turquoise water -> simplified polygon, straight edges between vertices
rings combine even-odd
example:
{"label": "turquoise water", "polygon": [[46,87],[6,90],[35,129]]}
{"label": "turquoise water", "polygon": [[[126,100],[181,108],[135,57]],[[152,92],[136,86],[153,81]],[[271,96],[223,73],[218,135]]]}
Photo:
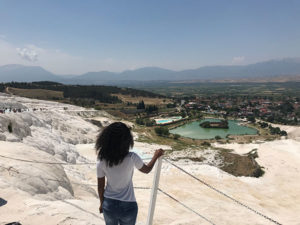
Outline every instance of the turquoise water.
{"label": "turquoise water", "polygon": [[174,120],[170,119],[163,119],[161,120],[157,120],[157,123],[164,123],[171,122]]}
{"label": "turquoise water", "polygon": [[230,134],[235,135],[245,135],[247,134],[252,135],[257,134],[257,130],[253,128],[251,128],[244,126],[238,124],[238,121],[232,120],[228,120],[229,129],[215,128],[203,128],[199,126],[199,124],[205,121],[221,121],[217,119],[204,119],[204,120],[192,122],[176,128],[169,131],[173,134],[178,134],[184,137],[192,138],[197,139],[214,139],[217,135],[221,137],[222,138],[226,138],[226,135]]}
{"label": "turquoise water", "polygon": [[180,117],[175,117],[163,119],[157,120],[156,121],[157,124],[164,123],[168,123],[173,121],[176,120],[182,119],[181,115]]}

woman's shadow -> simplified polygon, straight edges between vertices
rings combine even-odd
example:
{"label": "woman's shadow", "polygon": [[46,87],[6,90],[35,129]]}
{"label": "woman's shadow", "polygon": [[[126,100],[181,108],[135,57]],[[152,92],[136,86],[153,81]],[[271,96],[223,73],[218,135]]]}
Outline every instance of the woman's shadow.
{"label": "woman's shadow", "polygon": [[[7,204],[7,201],[4,199],[0,198],[0,207],[1,207]],[[21,225],[21,223],[17,222],[14,222],[5,224],[6,225]]]}
{"label": "woman's shadow", "polygon": [[7,203],[7,201],[1,198],[0,199],[0,207],[6,205]]}

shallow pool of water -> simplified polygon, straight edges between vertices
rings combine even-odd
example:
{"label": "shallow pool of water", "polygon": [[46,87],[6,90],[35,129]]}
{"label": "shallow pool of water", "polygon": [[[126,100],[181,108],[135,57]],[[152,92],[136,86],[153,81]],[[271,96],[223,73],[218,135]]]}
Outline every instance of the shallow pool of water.
{"label": "shallow pool of water", "polygon": [[180,116],[178,117],[173,117],[161,119],[156,119],[156,123],[159,124],[169,123],[174,121],[182,119],[182,117]]}
{"label": "shallow pool of water", "polygon": [[174,121],[171,119],[160,119],[162,120],[157,120],[157,123],[166,123]]}

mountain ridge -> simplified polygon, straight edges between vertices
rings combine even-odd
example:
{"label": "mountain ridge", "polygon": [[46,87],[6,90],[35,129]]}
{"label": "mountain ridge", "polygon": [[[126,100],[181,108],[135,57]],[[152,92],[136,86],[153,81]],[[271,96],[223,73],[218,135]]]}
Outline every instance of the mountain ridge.
{"label": "mountain ridge", "polygon": [[272,78],[280,76],[296,76],[300,75],[300,58],[286,58],[279,60],[272,60],[245,65],[225,65],[205,66],[194,69],[189,69],[178,71],[171,70],[158,67],[144,67],[133,70],[127,70],[120,72],[101,71],[89,72],[80,75],[64,76],[52,73],[39,66],[27,66],[16,64],[11,64],[0,66],[0,82],[9,82],[13,81],[20,82],[45,81],[45,80],[73,84],[100,84],[112,82],[131,81],[137,81],[141,82],[152,81],[176,81],[193,80],[206,81],[229,80],[238,80],[261,79]]}

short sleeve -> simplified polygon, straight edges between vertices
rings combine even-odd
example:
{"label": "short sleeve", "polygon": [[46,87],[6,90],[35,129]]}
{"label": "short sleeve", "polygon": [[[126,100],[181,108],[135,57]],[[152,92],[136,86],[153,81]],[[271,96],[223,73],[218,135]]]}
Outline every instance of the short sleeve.
{"label": "short sleeve", "polygon": [[100,178],[104,177],[105,175],[102,165],[104,163],[100,161],[97,161],[97,177]]}
{"label": "short sleeve", "polygon": [[131,158],[133,161],[134,165],[137,169],[141,169],[143,166],[144,165],[143,161],[136,153],[132,152],[131,154]]}

